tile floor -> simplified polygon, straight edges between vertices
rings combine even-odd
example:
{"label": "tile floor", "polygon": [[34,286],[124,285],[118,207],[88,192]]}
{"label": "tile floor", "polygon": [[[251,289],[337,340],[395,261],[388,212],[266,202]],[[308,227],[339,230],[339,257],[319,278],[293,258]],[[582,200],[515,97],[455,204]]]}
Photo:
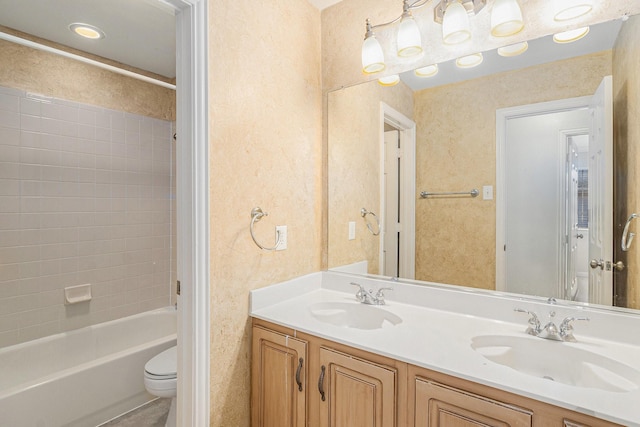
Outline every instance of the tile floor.
{"label": "tile floor", "polygon": [[101,425],[98,427],[164,427],[170,406],[171,400],[169,399],[157,399],[128,413]]}

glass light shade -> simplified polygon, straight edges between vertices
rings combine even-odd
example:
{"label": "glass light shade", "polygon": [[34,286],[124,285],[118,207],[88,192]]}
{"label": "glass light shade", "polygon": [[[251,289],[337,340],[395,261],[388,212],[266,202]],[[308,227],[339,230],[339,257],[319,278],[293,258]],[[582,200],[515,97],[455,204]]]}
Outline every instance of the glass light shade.
{"label": "glass light shade", "polygon": [[364,41],[362,48],[362,60],[363,72],[369,74],[380,72],[385,68],[384,59],[384,54],[382,48],[377,40],[374,36],[369,36]]}
{"label": "glass light shade", "polygon": [[465,8],[461,3],[456,1],[449,4],[444,12],[442,26],[443,42],[450,45],[462,43],[472,38],[469,23],[469,18]]}
{"label": "glass light shade", "polygon": [[411,15],[404,16],[400,23],[397,34],[397,54],[401,57],[410,57],[421,53],[422,51],[420,30],[417,24]]}
{"label": "glass light shade", "polygon": [[587,27],[578,28],[578,29],[571,30],[556,34],[553,37],[554,42],[561,44],[574,42],[586,36],[589,33],[590,29],[587,25]]}
{"label": "glass light shade", "polygon": [[425,78],[434,76],[438,74],[439,69],[437,64],[433,64],[428,66],[419,68],[415,70],[414,69],[414,74],[418,77]]}
{"label": "glass light shade", "polygon": [[593,10],[593,4],[592,0],[557,0],[554,2],[555,12],[554,19],[557,21],[567,21],[587,14]]}
{"label": "glass light shade", "polygon": [[491,34],[496,37],[505,37],[510,36],[519,32],[524,28],[524,23],[521,10],[517,0],[496,0],[493,7],[491,15]]}
{"label": "glass light shade", "polygon": [[517,56],[527,51],[528,47],[528,43],[526,42],[522,42],[498,48],[497,52],[500,56],[507,57],[512,57]]}
{"label": "glass light shade", "polygon": [[397,84],[400,80],[399,75],[389,75],[391,76],[382,77],[378,79],[378,83],[383,86],[393,86]]}
{"label": "glass light shade", "polygon": [[460,68],[472,68],[479,65],[483,62],[483,54],[479,53],[474,54],[458,58],[456,61],[456,65]]}

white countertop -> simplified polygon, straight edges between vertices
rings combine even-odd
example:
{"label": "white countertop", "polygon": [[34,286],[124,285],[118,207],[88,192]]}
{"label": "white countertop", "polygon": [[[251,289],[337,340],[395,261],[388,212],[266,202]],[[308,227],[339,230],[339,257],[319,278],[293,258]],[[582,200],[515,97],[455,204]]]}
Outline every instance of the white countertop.
{"label": "white countertop", "polygon": [[[490,386],[624,425],[640,426],[640,388],[627,392],[614,392],[591,388],[571,386],[528,375],[488,360],[471,347],[473,337],[488,335],[523,337],[549,342],[525,334],[528,316],[512,311],[516,307],[536,311],[544,325],[548,311],[556,311],[556,325],[566,316],[589,317],[591,322],[575,322],[574,331],[578,343],[552,342],[559,346],[571,346],[610,358],[640,371],[640,320],[640,316],[631,313],[613,312],[591,308],[552,305],[536,300],[462,291],[453,288],[423,286],[365,278],[336,272],[319,272],[251,292],[251,316],[299,331],[429,369]],[[400,318],[402,322],[395,324],[385,321],[380,328],[367,330],[333,325],[319,320],[312,314],[311,307],[315,304],[325,302],[360,304],[355,298],[356,287],[349,285],[354,281],[375,290],[381,287],[392,287],[394,291],[387,293],[387,305],[379,307],[369,306],[373,309],[382,309]]]}

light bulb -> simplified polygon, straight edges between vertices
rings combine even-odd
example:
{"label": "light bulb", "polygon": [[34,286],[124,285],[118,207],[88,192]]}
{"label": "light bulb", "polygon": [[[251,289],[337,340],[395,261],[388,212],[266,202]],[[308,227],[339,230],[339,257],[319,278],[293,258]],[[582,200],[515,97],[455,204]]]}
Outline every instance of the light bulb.
{"label": "light bulb", "polygon": [[517,0],[496,0],[491,13],[491,34],[496,37],[505,37],[510,36],[519,32],[524,28],[524,23],[521,10]]}
{"label": "light bulb", "polygon": [[404,14],[399,26],[397,34],[397,55],[401,57],[409,57],[422,53],[421,38],[419,27],[410,13]]}
{"label": "light bulb", "polygon": [[462,43],[470,39],[471,37],[471,33],[469,25],[469,17],[463,5],[456,0],[448,5],[444,13],[442,25],[443,42],[450,45]]}

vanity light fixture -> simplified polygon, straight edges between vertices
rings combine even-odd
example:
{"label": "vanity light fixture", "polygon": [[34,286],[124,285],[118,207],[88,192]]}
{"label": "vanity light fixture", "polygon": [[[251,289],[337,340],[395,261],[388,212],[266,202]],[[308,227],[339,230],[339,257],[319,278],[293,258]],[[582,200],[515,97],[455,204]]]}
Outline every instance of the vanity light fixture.
{"label": "vanity light fixture", "polygon": [[505,37],[513,35],[521,31],[525,27],[521,10],[517,0],[496,0],[493,6],[491,14],[491,34],[496,37]]}
{"label": "vanity light fixture", "polygon": [[468,14],[464,6],[456,0],[454,0],[447,5],[443,15],[442,28],[443,42],[450,45],[459,44],[469,40],[471,38],[471,34]]}
{"label": "vanity light fixture", "polygon": [[470,55],[466,56],[456,59],[456,65],[460,68],[471,68],[475,67],[479,65],[483,62],[483,57],[482,53],[477,53]]}
{"label": "vanity light fixture", "polygon": [[391,76],[382,77],[378,79],[378,83],[383,86],[388,87],[393,86],[399,83],[400,80],[399,75],[389,75]]}
{"label": "vanity light fixture", "polygon": [[[431,0],[403,0],[403,9],[402,14],[392,21],[372,26],[370,19],[366,19],[366,30],[361,52],[362,60],[362,69],[365,74],[379,73],[385,69],[385,55],[381,45],[376,38],[373,30],[380,27],[400,23],[396,33],[396,55],[402,58],[415,56],[423,52],[420,27],[411,13],[412,10],[425,6]],[[433,10],[435,22],[442,24],[443,44],[450,45],[459,44],[469,40],[472,36],[469,20],[469,16],[476,16],[486,5],[489,0],[440,0]],[[517,0],[495,0],[491,16],[491,33],[498,37],[505,37],[515,34],[525,28],[521,10]],[[474,63],[478,61],[478,57],[476,53]]]}
{"label": "vanity light fixture", "polygon": [[555,9],[554,20],[559,21],[567,21],[587,14],[591,12],[593,8],[593,0],[564,0],[560,1],[556,0],[554,3]]}
{"label": "vanity light fixture", "polygon": [[503,57],[514,57],[519,55],[527,51],[528,47],[528,43],[526,41],[518,43],[498,48],[497,51],[498,54]]}
{"label": "vanity light fixture", "polygon": [[379,72],[385,69],[384,57],[384,53],[380,44],[375,37],[373,29],[401,22],[396,35],[397,47],[397,55],[401,57],[408,57],[416,55],[422,52],[420,30],[410,11],[423,6],[427,4],[429,0],[416,0],[412,2],[409,0],[403,0],[403,13],[397,18],[393,20],[382,24],[372,25],[367,17],[366,22],[366,30],[364,42],[362,48],[362,64],[364,74],[370,74]]}
{"label": "vanity light fixture", "polygon": [[366,30],[365,39],[362,48],[362,64],[364,73],[369,74],[380,72],[385,69],[384,56],[382,48],[376,38],[369,20],[368,18],[366,21]]}
{"label": "vanity light fixture", "polygon": [[423,51],[422,46],[420,30],[410,11],[410,6],[407,0],[403,0],[403,12],[397,34],[397,55],[401,57],[409,57],[417,55]]}
{"label": "vanity light fixture", "polygon": [[553,41],[560,44],[564,44],[574,42],[581,39],[587,35],[590,31],[590,27],[586,26],[588,27],[584,27],[566,31],[564,32],[558,33],[553,36]]}
{"label": "vanity light fixture", "polygon": [[69,25],[69,29],[74,33],[82,37],[95,40],[97,39],[101,39],[105,37],[105,33],[100,29],[92,25],[81,23],[73,23]]}
{"label": "vanity light fixture", "polygon": [[423,67],[414,70],[414,73],[417,77],[424,78],[432,77],[438,74],[439,69],[437,64],[427,66]]}

